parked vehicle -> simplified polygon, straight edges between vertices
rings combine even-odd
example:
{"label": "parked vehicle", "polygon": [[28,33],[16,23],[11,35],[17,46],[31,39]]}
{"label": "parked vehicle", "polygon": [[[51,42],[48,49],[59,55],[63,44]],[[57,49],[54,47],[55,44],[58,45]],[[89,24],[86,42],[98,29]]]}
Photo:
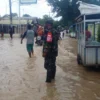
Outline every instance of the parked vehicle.
{"label": "parked vehicle", "polygon": [[39,46],[42,46],[43,43],[42,36],[37,36],[36,44]]}
{"label": "parked vehicle", "polygon": [[[100,42],[98,40],[97,30],[97,26],[100,25],[100,13],[96,13],[98,14],[85,14],[80,16],[75,20],[77,21],[76,26],[76,30],[78,30],[78,49],[77,60],[78,64],[81,64],[85,66],[100,66]],[[91,24],[92,26],[94,28],[91,28]]]}
{"label": "parked vehicle", "polygon": [[70,32],[69,35],[71,38],[76,38],[76,33],[74,32]]}

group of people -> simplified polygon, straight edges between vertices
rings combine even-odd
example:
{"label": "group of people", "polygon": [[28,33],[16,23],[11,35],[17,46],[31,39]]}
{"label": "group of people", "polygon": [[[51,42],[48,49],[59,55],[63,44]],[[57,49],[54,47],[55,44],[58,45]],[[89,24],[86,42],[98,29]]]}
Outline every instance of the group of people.
{"label": "group of people", "polygon": [[[42,55],[44,58],[44,67],[47,71],[46,81],[47,83],[51,83],[53,79],[54,80],[55,79],[56,69],[56,58],[58,55],[58,44],[59,34],[53,27],[53,21],[51,20],[47,20],[45,23],[44,29],[42,37],[43,37],[43,48]],[[28,25],[27,30],[23,35],[21,39],[21,45],[23,42],[23,40],[26,36],[27,40],[27,50],[30,58],[34,52],[34,40],[35,32],[33,30],[31,25]]]}
{"label": "group of people", "polygon": [[[8,31],[9,31],[10,38],[12,39],[13,38],[14,30],[12,26],[10,26]],[[2,27],[1,32],[1,38],[5,37],[4,36],[4,29]]]}
{"label": "group of people", "polygon": [[[53,22],[51,20],[47,20],[45,23],[45,25],[43,29],[43,30],[39,30],[37,31],[41,34],[39,35],[42,35],[43,42],[43,46],[42,55],[44,58],[44,67],[47,71],[46,82],[50,83],[53,82],[51,81],[55,79],[56,69],[56,58],[58,55],[58,41],[60,36],[60,32],[53,28]],[[33,30],[31,25],[29,24],[27,28],[27,30],[24,34],[21,39],[21,43],[23,43],[23,40],[26,36],[27,40],[27,50],[30,58],[34,52],[34,47],[33,49],[34,45],[34,40],[36,29],[35,31]],[[91,33],[90,32],[86,30],[86,40],[91,37]],[[41,29],[41,27],[39,28]]]}

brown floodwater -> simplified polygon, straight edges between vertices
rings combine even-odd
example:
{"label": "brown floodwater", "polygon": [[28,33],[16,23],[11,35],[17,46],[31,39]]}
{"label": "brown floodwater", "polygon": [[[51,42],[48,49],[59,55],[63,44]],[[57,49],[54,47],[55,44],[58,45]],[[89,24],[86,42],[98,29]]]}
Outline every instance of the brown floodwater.
{"label": "brown floodwater", "polygon": [[77,49],[77,43],[76,39],[66,38],[61,41],[59,41],[59,55],[57,58],[57,69],[56,80],[54,81],[50,84],[45,83],[46,75],[46,71],[44,68],[43,64],[44,60],[42,57],[42,47],[36,46],[36,44],[34,48],[35,50],[34,56],[31,57],[33,58],[29,58],[26,49],[26,42],[24,39],[23,44],[20,44],[20,40],[19,38],[15,38],[12,40],[8,38],[3,38],[5,39],[0,39],[0,100],[100,100],[100,71],[96,69],[88,69],[78,65],[76,61]]}

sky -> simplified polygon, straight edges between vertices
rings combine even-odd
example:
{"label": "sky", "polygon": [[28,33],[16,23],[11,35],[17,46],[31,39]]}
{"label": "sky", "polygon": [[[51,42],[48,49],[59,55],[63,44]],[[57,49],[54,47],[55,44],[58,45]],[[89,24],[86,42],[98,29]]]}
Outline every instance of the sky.
{"label": "sky", "polygon": [[[28,5],[24,5],[24,7],[22,4],[20,12],[22,17],[23,14],[27,14],[26,13],[34,17],[42,18],[44,14],[45,15],[46,14],[51,16],[52,17],[56,20],[59,20],[61,18],[57,18],[53,17],[56,15],[52,13],[51,10],[52,9],[49,5],[48,7],[48,2],[47,4],[46,0],[38,0],[37,3],[37,4]],[[9,0],[0,0],[0,15],[2,16],[6,14],[9,14]],[[20,0],[11,0],[12,2],[12,12],[14,13],[18,13],[19,11],[18,6],[19,8],[18,4],[19,5],[18,1]]]}

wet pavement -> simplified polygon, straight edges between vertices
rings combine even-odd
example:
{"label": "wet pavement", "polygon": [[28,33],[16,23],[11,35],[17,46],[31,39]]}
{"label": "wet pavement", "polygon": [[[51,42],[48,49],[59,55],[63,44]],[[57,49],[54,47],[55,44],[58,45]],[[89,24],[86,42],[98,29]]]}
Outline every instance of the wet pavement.
{"label": "wet pavement", "polygon": [[61,41],[59,41],[59,55],[57,58],[57,69],[56,80],[54,81],[50,84],[45,83],[46,73],[46,71],[43,66],[43,60],[44,60],[41,55],[42,55],[42,48],[37,46],[35,46],[35,51],[34,56],[31,57],[33,58],[29,58],[26,49],[26,44],[24,39],[23,44],[20,44],[20,40],[19,38],[15,38],[12,40],[8,38],[4,38],[6,39],[0,39],[0,100],[100,100],[100,71],[96,71],[92,69],[87,69],[82,66],[79,66],[76,61],[77,49],[77,41],[74,39],[67,38]]}

